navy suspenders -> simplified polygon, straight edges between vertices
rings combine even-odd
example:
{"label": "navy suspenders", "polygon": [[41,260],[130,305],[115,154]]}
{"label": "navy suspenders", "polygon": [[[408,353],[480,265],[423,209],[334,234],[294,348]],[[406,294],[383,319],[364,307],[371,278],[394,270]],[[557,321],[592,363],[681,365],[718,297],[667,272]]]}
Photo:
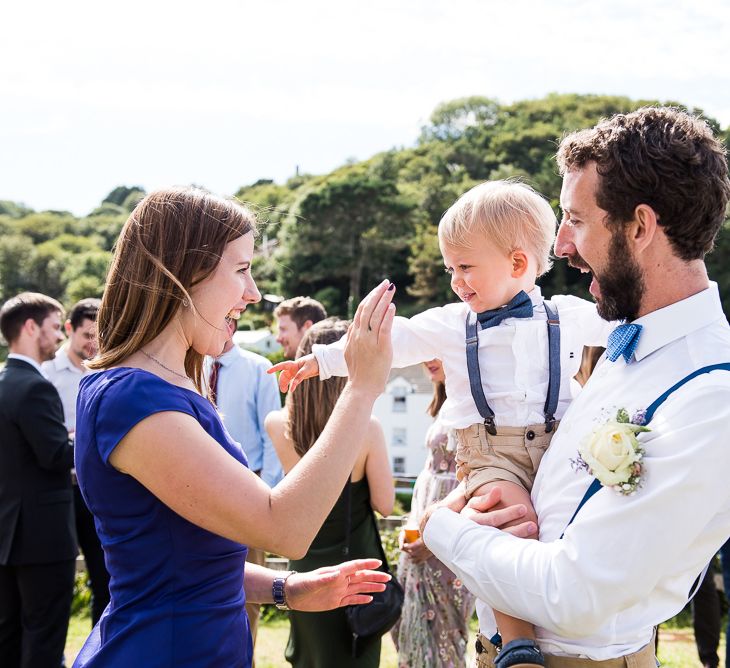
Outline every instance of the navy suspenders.
{"label": "navy suspenders", "polygon": [[[478,354],[478,332],[480,328],[475,313],[470,311],[466,319],[466,357],[470,388],[473,399],[480,415],[483,419],[486,430],[491,435],[497,434],[493,411],[487,402],[484,392],[481,377]],[[544,410],[546,429],[547,434],[553,430],[555,421],[555,415],[559,398],[561,373],[560,358],[560,335],[559,316],[557,310],[548,301],[544,301],[547,318],[549,354],[549,379],[547,395]]]}
{"label": "navy suspenders", "polygon": [[553,430],[555,421],[555,415],[559,398],[561,376],[560,353],[560,325],[558,312],[549,301],[543,301],[547,316],[549,356],[549,382],[544,411],[547,434]]}
{"label": "navy suspenders", "polygon": [[[648,424],[652,419],[655,412],[671,394],[688,382],[698,376],[704,374],[717,370],[723,370],[730,371],[730,363],[723,363],[703,367],[691,373],[676,383],[661,395],[647,408],[645,418],[644,424]],[[567,525],[566,528],[571,524],[582,507],[602,486],[598,480],[594,479],[589,487],[586,491],[577,508]]]}

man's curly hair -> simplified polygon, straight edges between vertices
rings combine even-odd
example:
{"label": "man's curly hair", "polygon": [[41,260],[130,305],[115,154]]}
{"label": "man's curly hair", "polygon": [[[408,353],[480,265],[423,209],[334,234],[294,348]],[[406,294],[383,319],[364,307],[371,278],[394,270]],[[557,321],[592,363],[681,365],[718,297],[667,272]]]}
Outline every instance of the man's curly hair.
{"label": "man's curly hair", "polygon": [[730,183],[725,149],[704,120],[678,109],[669,107],[646,107],[628,114],[619,114],[601,122],[593,128],[572,133],[563,139],[558,149],[557,160],[561,175],[594,162],[601,178],[596,194],[597,204],[608,213],[608,224],[618,226],[632,219],[638,204],[647,204],[656,212],[659,222],[677,256],[686,261],[703,258],[713,247],[715,237],[725,217],[730,191]]}

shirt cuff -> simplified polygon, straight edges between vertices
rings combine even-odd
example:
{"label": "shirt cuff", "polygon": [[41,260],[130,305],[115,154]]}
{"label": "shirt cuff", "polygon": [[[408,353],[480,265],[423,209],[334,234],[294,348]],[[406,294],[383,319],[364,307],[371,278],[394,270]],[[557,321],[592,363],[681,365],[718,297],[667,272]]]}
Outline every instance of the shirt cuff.
{"label": "shirt cuff", "polygon": [[312,348],[312,352],[318,364],[319,374],[319,380],[325,380],[331,377],[332,373],[329,368],[325,359],[326,348],[326,344],[313,344]]}
{"label": "shirt cuff", "polygon": [[464,523],[472,523],[470,520],[443,506],[432,513],[424,529],[423,539],[428,548],[442,561],[450,561],[455,536]]}

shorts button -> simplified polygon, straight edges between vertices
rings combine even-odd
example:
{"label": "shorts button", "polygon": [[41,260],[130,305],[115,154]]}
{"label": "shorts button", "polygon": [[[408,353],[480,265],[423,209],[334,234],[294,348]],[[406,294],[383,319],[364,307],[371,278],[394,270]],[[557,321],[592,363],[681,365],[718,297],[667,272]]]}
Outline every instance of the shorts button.
{"label": "shorts button", "polygon": [[526,432],[525,436],[527,440],[534,440],[534,439],[536,435],[534,431],[532,430],[530,430]]}

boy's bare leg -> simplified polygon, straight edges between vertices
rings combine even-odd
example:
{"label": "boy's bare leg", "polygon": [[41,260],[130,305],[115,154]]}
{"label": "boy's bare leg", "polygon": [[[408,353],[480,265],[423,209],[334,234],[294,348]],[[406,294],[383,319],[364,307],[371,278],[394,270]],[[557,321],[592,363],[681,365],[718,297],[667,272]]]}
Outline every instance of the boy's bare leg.
{"label": "boy's bare leg", "polygon": [[[506,525],[511,526],[528,521],[534,521],[537,525],[537,517],[531,502],[530,494],[520,485],[507,481],[494,481],[480,486],[471,496],[481,496],[494,487],[498,487],[501,491],[501,501],[494,509],[520,504],[524,505],[527,511],[525,516]],[[535,639],[534,627],[531,623],[513,617],[498,611],[494,610],[497,626],[502,639],[503,648],[510,641],[518,639]]]}

